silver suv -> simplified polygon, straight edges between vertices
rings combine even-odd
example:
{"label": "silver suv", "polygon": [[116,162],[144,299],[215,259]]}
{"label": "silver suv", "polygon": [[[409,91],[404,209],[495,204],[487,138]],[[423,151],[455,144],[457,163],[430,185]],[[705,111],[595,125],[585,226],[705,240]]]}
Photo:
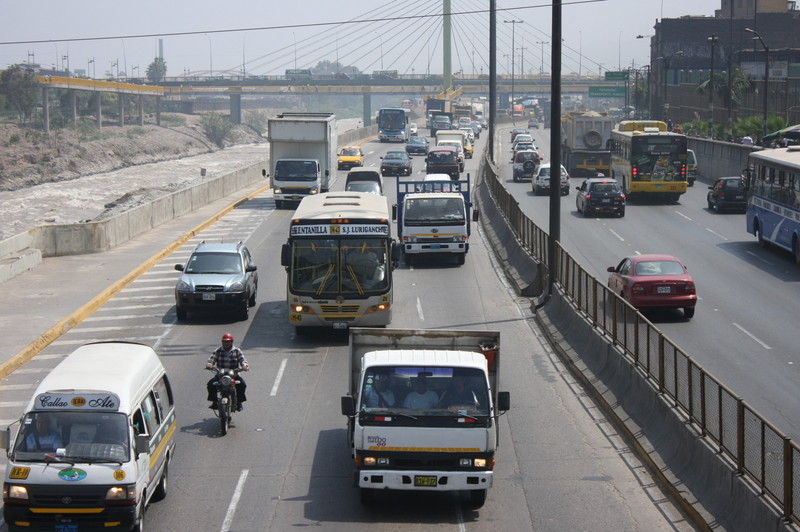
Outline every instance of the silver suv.
{"label": "silver suv", "polygon": [[258,285],[257,267],[253,262],[250,252],[242,242],[234,243],[207,243],[203,241],[193,251],[186,264],[176,264],[175,269],[182,272],[175,289],[176,311],[178,320],[186,320],[189,312],[219,311],[232,312],[241,320],[247,320],[250,307],[255,305]]}

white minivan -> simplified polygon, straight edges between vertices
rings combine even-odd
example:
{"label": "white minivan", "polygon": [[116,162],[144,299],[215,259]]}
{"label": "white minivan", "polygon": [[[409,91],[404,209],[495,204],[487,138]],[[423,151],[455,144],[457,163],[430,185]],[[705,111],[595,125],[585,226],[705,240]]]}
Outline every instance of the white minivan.
{"label": "white minivan", "polygon": [[5,522],[10,530],[142,530],[147,503],[166,497],[169,464],[175,450],[176,421],[173,394],[164,368],[153,348],[142,344],[112,341],[87,344],[72,352],[42,380],[28,404],[12,442],[11,427],[0,433],[0,443],[8,452],[8,463],[3,489]]}

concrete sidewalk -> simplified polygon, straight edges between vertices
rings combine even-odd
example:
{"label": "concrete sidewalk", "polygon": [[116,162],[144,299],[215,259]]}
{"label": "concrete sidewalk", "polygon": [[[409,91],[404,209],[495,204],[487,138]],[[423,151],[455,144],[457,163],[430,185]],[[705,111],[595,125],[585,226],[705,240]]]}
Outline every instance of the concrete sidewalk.
{"label": "concrete sidewalk", "polygon": [[39,266],[0,284],[7,298],[0,316],[0,335],[4,340],[0,353],[0,378],[4,378],[52,342],[77,324],[154,264],[176,249],[191,237],[242,202],[266,190],[267,186],[261,181],[222,198],[181,217],[169,221],[111,250],[101,253],[45,258]]}

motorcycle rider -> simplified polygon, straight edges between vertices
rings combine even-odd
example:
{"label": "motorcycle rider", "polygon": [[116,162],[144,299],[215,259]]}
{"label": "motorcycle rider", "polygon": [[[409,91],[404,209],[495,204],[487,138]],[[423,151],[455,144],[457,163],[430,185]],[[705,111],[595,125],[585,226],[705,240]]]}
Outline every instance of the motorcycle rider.
{"label": "motorcycle rider", "polygon": [[[248,371],[249,367],[248,363],[241,349],[233,345],[233,335],[229,333],[225,333],[221,339],[221,346],[214,351],[209,358],[206,364],[206,368],[209,369],[216,367],[220,369],[235,369],[243,371]],[[237,395],[237,411],[243,411],[243,404],[246,400],[246,384],[240,375],[235,379],[238,381],[235,386]],[[218,409],[217,400],[217,394],[215,384],[219,376],[217,374],[207,382],[208,400],[212,403],[209,408],[214,409]]]}

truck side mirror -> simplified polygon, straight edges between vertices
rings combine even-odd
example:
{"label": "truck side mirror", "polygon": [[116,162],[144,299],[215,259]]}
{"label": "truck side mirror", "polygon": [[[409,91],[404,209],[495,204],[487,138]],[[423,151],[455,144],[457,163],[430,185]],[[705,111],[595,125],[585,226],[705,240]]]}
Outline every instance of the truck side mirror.
{"label": "truck side mirror", "polygon": [[398,206],[397,204],[393,204],[392,207],[392,219],[393,221],[397,221],[398,210]]}
{"label": "truck side mirror", "polygon": [[289,244],[283,244],[281,248],[281,265],[285,267],[289,267],[290,265],[291,254],[291,249]]}
{"label": "truck side mirror", "polygon": [[471,218],[473,222],[477,222],[479,219],[480,212],[476,209],[472,211],[472,218]]}
{"label": "truck side mirror", "polygon": [[354,397],[349,395],[341,396],[341,411],[343,415],[351,417],[355,415],[355,402]]}
{"label": "truck side mirror", "polygon": [[498,392],[498,402],[497,407],[498,411],[502,411],[502,412],[510,410],[510,392],[504,391]]}
{"label": "truck side mirror", "polygon": [[262,176],[266,178],[267,176],[268,178],[267,174],[266,169],[263,169],[262,167]]}

